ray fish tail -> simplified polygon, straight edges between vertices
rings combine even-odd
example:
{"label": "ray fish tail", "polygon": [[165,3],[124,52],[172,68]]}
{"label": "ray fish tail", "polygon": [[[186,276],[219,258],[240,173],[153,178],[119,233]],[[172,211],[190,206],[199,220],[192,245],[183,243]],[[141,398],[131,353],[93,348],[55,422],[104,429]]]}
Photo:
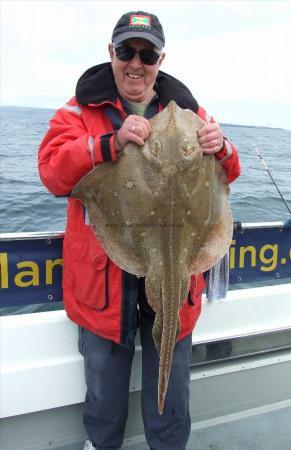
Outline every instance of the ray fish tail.
{"label": "ray fish tail", "polygon": [[174,349],[180,329],[179,317],[180,289],[180,283],[176,283],[173,276],[168,278],[164,279],[162,287],[162,307],[163,311],[162,318],[162,333],[160,347],[159,372],[158,393],[158,409],[160,414],[163,414],[164,404],[169,381]]}

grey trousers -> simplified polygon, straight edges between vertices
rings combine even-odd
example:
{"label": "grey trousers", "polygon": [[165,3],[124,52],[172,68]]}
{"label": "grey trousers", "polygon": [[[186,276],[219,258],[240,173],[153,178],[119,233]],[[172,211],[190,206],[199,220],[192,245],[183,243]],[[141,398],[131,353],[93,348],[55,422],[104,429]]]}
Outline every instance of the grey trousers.
{"label": "grey trousers", "polygon": [[[83,420],[88,437],[99,450],[118,450],[122,445],[128,412],[128,401],[130,377],[134,348],[128,349],[100,337],[81,327],[79,327],[79,349],[84,358],[85,376],[87,388]],[[184,450],[189,437],[191,425],[189,410],[189,396],[190,374],[189,368],[192,343],[191,335],[178,342],[174,351],[172,367],[163,416],[159,415],[157,406],[158,364],[158,355],[153,342],[152,333],[153,318],[141,315],[140,322],[140,327],[142,351],[142,384],[141,403],[143,420],[146,439],[151,450]]]}

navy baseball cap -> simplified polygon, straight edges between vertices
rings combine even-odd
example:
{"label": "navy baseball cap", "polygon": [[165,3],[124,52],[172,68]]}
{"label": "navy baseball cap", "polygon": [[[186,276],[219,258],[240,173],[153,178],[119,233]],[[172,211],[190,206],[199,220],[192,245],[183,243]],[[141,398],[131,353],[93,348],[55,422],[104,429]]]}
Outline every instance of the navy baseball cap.
{"label": "navy baseball cap", "polygon": [[165,38],[163,30],[158,18],[153,14],[141,11],[134,12],[128,12],[121,16],[116,25],[113,31],[112,38],[112,44],[117,45],[124,41],[128,39],[135,38],[140,38],[145,39],[149,41],[154,44],[157,48],[162,49],[165,44]]}

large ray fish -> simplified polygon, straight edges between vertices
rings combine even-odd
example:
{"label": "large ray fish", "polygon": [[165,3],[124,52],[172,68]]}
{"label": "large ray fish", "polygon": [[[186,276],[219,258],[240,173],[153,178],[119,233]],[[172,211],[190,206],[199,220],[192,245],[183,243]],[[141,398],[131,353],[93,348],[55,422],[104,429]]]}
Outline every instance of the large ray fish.
{"label": "large ray fish", "polygon": [[180,329],[179,312],[188,294],[190,275],[206,271],[224,256],[230,244],[232,236],[232,220],[229,202],[229,189],[223,169],[213,155],[204,155],[198,141],[197,131],[205,124],[193,111],[180,109],[172,100],[165,109],[150,120],[152,131],[142,148],[131,143],[125,147],[123,156],[116,162],[108,162],[97,166],[79,181],[72,192],[72,196],[81,200],[87,208],[91,225],[97,238],[110,258],[122,269],[132,274],[145,277],[146,293],[149,304],[156,313],[153,329],[153,336],[159,359],[158,410],[162,415],[170,372],[173,352]]}

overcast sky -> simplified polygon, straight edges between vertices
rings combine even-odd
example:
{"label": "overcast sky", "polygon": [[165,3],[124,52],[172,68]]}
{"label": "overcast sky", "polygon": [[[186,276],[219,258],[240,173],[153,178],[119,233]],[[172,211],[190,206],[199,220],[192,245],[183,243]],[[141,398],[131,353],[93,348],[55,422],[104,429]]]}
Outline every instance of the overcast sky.
{"label": "overcast sky", "polygon": [[190,89],[200,104],[220,122],[257,125],[267,125],[291,129],[291,1],[243,0],[135,1],[37,0],[31,1],[1,0],[1,105],[10,105],[58,108],[74,95],[76,81],[88,67],[108,60],[107,48],[114,25],[122,14],[133,9],[139,9],[155,13],[162,23],[166,38],[166,56],[162,69],[183,81]]}

